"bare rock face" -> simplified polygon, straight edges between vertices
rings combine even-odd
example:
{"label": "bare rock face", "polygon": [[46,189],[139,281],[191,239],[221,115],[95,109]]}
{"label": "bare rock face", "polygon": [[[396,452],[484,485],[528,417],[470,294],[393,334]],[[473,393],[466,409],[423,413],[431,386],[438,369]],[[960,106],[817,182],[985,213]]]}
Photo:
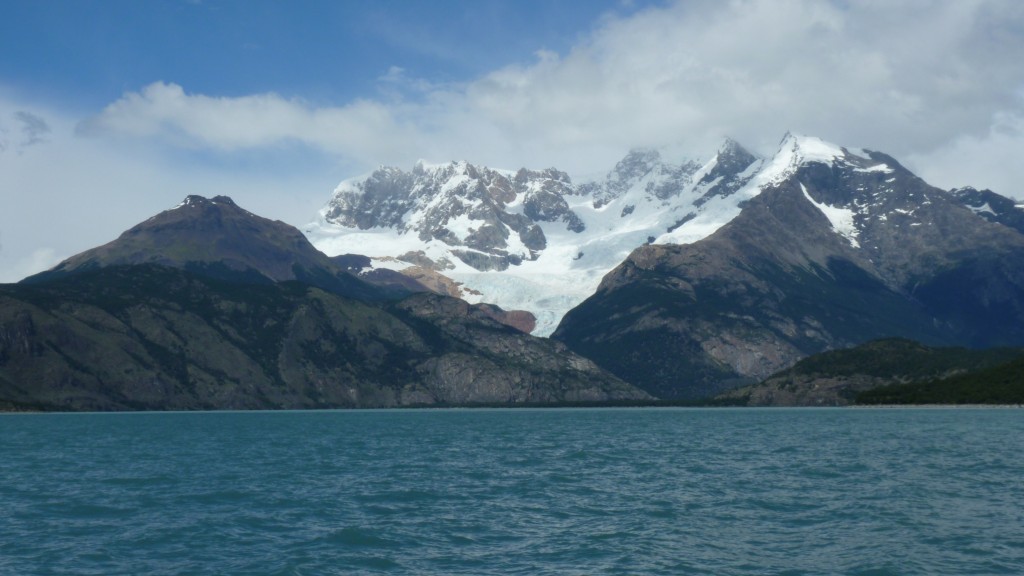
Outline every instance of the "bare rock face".
{"label": "bare rock face", "polygon": [[401,270],[400,273],[413,279],[420,284],[426,287],[430,291],[442,295],[459,298],[463,297],[465,294],[463,287],[458,283],[438,272],[432,269],[419,266],[412,266]]}
{"label": "bare rock face", "polygon": [[[448,165],[429,167],[419,164],[409,173],[395,168],[381,168],[365,179],[343,183],[322,213],[325,223],[353,229],[386,228],[401,234],[414,234],[423,242],[439,241],[452,248],[452,256],[479,270],[503,270],[527,260],[535,259],[548,243],[539,222],[563,221],[570,230],[582,230],[583,224],[567,205],[562,195],[574,193],[574,187],[566,174],[553,170],[534,172],[522,170],[516,175],[462,162],[454,162]],[[525,205],[522,213],[508,208],[521,197]],[[524,246],[526,251],[517,250],[516,246]]]}
{"label": "bare rock face", "polygon": [[579,233],[585,230],[585,225],[576,213],[570,209],[566,198],[579,194],[578,188],[574,186],[566,173],[551,169],[540,171],[522,169],[517,172],[514,180],[516,191],[524,195],[523,206],[523,214],[533,222],[564,222],[568,230]]}
{"label": "bare rock face", "polygon": [[483,311],[494,320],[528,334],[533,331],[536,325],[536,318],[531,312],[518,310],[506,311],[495,305],[483,303],[475,306]]}
{"label": "bare rock face", "polygon": [[[394,291],[402,290],[406,293],[429,292],[455,298],[462,298],[473,295],[472,291],[430,267],[413,266],[397,271],[384,268],[373,268],[370,258],[358,255],[342,255],[331,259],[370,284]],[[520,310],[505,310],[493,304],[482,303],[475,305],[491,318],[525,333],[529,333],[536,328],[536,318],[531,312]],[[414,254],[412,259],[419,259]]]}
{"label": "bare rock face", "polygon": [[[529,336],[493,320],[488,310],[459,301],[425,294],[408,298],[395,307],[417,319],[433,321],[445,335],[460,343],[471,344],[474,350],[471,355],[452,347],[451,353],[438,356],[421,365],[421,372],[427,380],[427,388],[444,402],[502,402],[525,402],[536,403],[623,400],[650,397],[610,375],[591,361],[572,353],[561,343]],[[460,383],[460,392],[453,392],[453,383]]]}

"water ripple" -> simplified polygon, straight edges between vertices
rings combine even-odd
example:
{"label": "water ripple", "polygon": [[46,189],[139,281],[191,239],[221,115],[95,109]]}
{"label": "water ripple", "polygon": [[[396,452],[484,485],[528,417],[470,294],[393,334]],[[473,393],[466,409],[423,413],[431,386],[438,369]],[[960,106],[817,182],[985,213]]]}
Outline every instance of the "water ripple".
{"label": "water ripple", "polygon": [[603,574],[1024,574],[1024,419],[1020,410],[614,410],[455,410],[273,413],[7,415],[0,417],[0,573],[5,574]]}

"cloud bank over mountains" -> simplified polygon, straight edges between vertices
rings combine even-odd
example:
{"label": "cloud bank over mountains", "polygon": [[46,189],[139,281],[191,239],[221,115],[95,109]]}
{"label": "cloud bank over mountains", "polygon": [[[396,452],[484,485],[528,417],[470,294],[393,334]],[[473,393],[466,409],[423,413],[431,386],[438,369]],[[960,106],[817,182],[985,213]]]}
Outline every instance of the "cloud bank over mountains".
{"label": "cloud bank over mountains", "polygon": [[434,85],[411,72],[390,70],[380,80],[392,89],[380,98],[326,106],[272,93],[230,97],[195,94],[167,79],[128,93],[82,125],[84,134],[153,138],[175,145],[231,151],[298,142],[327,154],[342,155],[368,167],[383,162],[407,165],[421,157],[439,160],[466,158],[485,163],[554,164],[572,171],[600,170],[621,156],[624,147],[685,144],[702,150],[726,135],[765,151],[788,129],[854,145],[879,146],[894,154],[923,156],[948,147],[970,148],[993,138],[992,129],[1018,123],[1023,113],[1024,6],[1017,2],[935,1],[828,3],[806,0],[727,2],[687,2],[647,9],[627,17],[607,17],[588,38],[563,55],[540,50],[534,63],[507,66],[461,84]]}
{"label": "cloud bank over mountains", "polygon": [[[387,163],[409,168],[419,158],[435,161],[458,159],[504,168],[555,166],[576,175],[608,170],[631,147],[674,147],[681,156],[704,157],[727,135],[762,154],[770,154],[787,129],[842,144],[881,150],[896,156],[933,184],[944,187],[971,185],[1022,198],[1024,136],[1024,4],[1013,0],[899,1],[737,0],[675,2],[602,18],[568,50],[553,53],[540,45],[533,61],[501,64],[490,72],[461,81],[439,80],[418,69],[381,69],[376,92],[342,103],[296,93],[202,94],[166,77],[132,88],[100,110],[84,111],[37,103],[0,88],[0,187],[14,191],[0,219],[2,282],[28,272],[27,255],[49,249],[56,259],[109,239],[144,215],[175,204],[186,193],[230,194],[249,209],[302,225],[338,181]],[[40,197],[74,208],[74,213],[49,213],[37,204]],[[323,70],[345,83],[344,70]],[[110,229],[95,230],[98,215]],[[28,235],[46,239],[29,247]],[[50,225],[67,237],[41,230]]]}

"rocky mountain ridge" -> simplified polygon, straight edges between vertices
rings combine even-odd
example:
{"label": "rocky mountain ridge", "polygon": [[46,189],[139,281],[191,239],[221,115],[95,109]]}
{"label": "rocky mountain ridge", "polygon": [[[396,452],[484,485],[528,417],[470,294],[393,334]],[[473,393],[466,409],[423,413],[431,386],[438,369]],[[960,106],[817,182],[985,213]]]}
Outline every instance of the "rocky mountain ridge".
{"label": "rocky mountain ridge", "polygon": [[963,205],[988,221],[1003,224],[1024,234],[1024,203],[1000,195],[990,190],[980,190],[970,187],[964,187],[951,190],[951,194]]}

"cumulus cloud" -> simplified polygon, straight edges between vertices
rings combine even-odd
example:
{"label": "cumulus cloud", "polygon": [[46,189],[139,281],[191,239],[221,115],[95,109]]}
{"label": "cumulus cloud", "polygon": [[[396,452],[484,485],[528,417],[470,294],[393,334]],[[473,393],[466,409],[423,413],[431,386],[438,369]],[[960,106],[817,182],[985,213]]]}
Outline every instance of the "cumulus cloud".
{"label": "cumulus cloud", "polygon": [[933,147],[953,137],[986,132],[993,112],[1020,105],[1014,95],[1024,82],[1018,56],[1024,52],[1024,34],[1011,33],[1024,25],[1020,3],[978,2],[862,2],[846,4],[799,0],[753,1],[686,2],[610,22],[565,57],[546,55],[530,67],[502,69],[468,87],[465,104],[471,116],[483,116],[518,138],[540,133],[557,148],[597,141],[660,145],[688,139],[698,142],[715,141],[726,134],[760,147],[776,141],[786,129],[816,134],[839,142],[887,149],[896,154]]}
{"label": "cumulus cloud", "polygon": [[924,153],[912,153],[906,159],[906,164],[929,183],[946,189],[970,185],[980,189],[987,188],[1003,195],[1024,199],[1024,168],[1020,161],[1024,151],[1024,116],[1006,113],[999,113],[994,116],[990,127],[986,133],[978,136],[967,134],[953,139],[938,149]]}
{"label": "cumulus cloud", "polygon": [[231,98],[186,93],[183,87],[172,83],[156,82],[145,87],[139,92],[129,93],[105,108],[100,114],[81,123],[76,130],[80,135],[155,138],[167,144],[185,147],[204,147],[228,152],[293,143],[300,143],[326,152],[369,161],[376,157],[390,157],[416,139],[396,123],[389,109],[384,104],[363,100],[339,107],[313,107],[299,99],[288,99],[276,94],[262,94]]}

